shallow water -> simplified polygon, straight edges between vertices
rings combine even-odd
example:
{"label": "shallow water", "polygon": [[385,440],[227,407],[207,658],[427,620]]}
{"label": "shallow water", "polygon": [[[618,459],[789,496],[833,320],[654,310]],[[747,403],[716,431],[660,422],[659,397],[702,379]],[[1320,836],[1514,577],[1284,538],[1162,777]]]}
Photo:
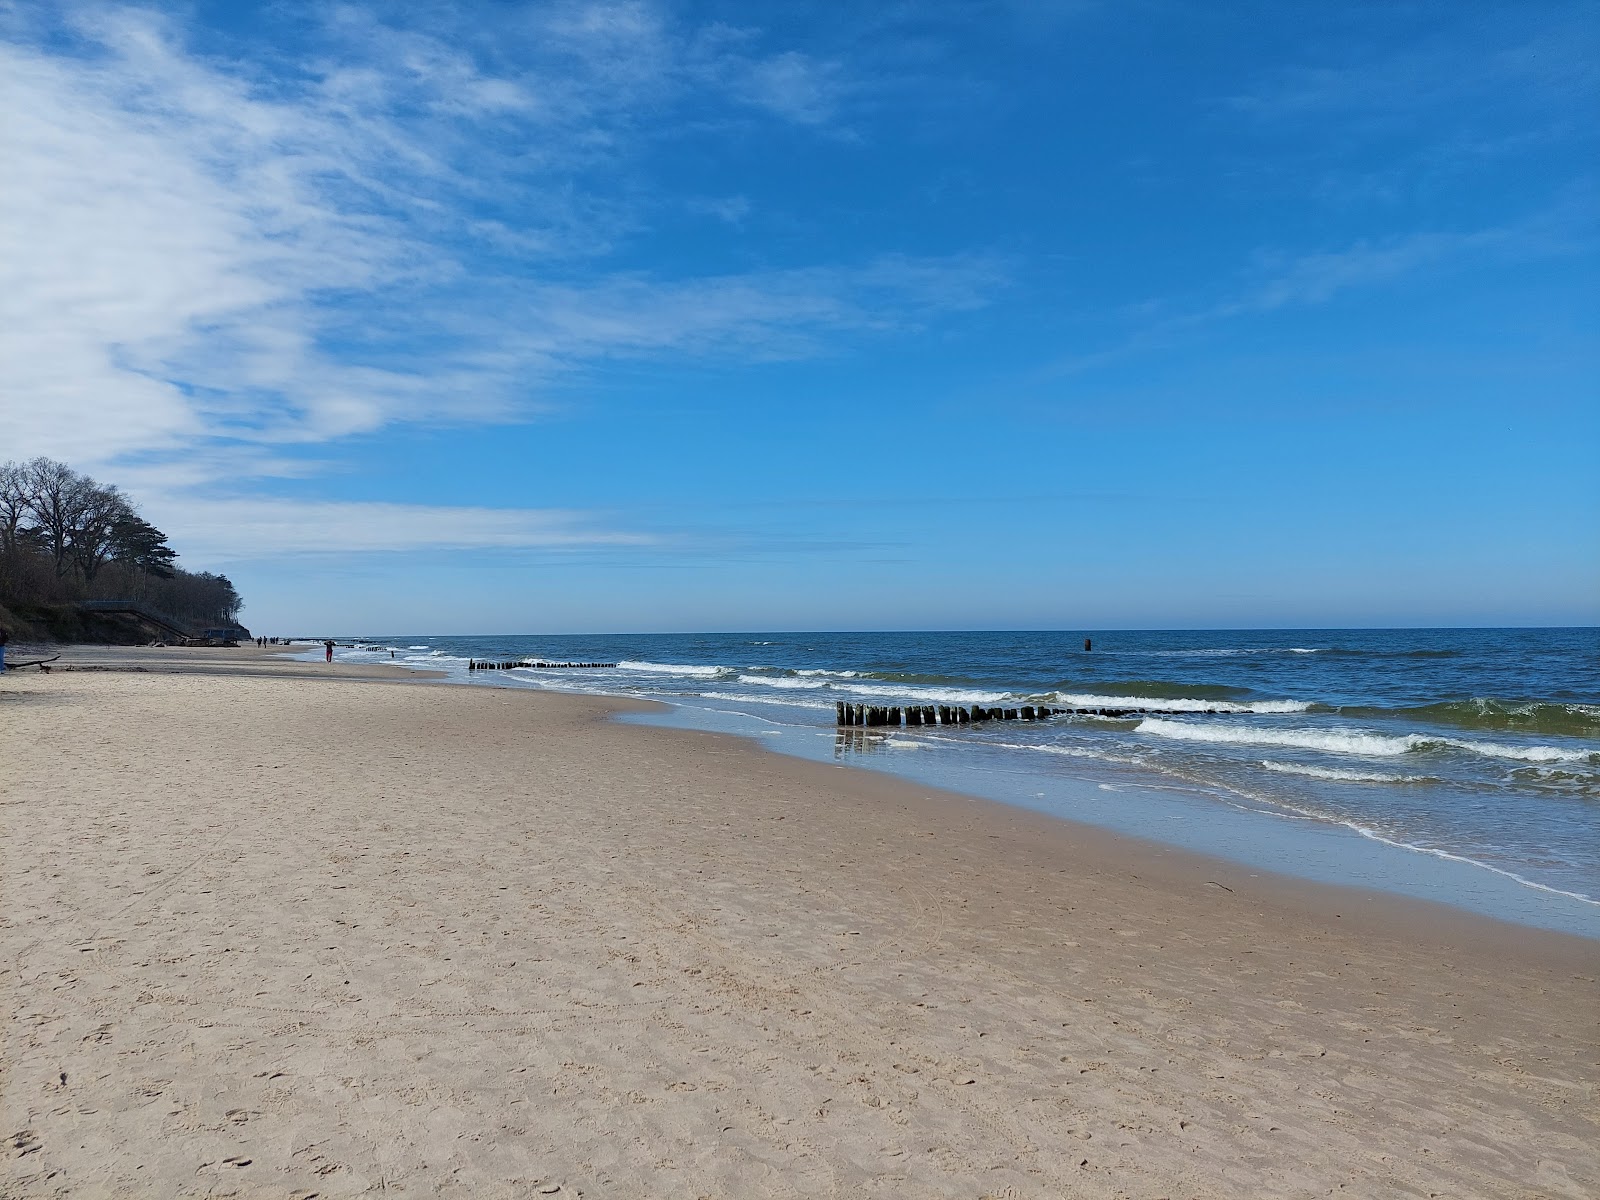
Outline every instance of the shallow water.
{"label": "shallow water", "polygon": [[[642,696],[675,704],[673,723],[756,734],[779,750],[851,762],[1294,873],[1435,898],[1516,920],[1600,934],[1600,630],[1499,630],[1094,632],[1086,653],[1081,632],[380,637],[339,657],[389,659],[439,669],[470,683]],[[835,737],[834,706],[837,700],[878,704],[1010,704],[1142,708],[1146,714],[1130,720],[1072,717],[960,727],[914,727]],[[473,658],[617,661],[616,669],[466,672]]]}

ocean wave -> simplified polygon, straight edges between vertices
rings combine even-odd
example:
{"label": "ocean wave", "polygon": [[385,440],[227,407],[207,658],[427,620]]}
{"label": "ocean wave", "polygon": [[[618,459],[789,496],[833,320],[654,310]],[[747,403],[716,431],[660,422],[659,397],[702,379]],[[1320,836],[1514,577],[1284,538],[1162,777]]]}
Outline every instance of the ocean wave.
{"label": "ocean wave", "polygon": [[912,672],[867,670],[857,673],[850,673],[855,677],[877,682],[917,686],[970,687],[983,684],[984,680],[965,675],[935,674]]}
{"label": "ocean wave", "polygon": [[1403,658],[1440,659],[1461,657],[1463,652],[1455,649],[1437,649],[1421,648],[1406,650],[1367,649],[1337,646],[1327,648],[1320,652],[1339,657]]}
{"label": "ocean wave", "polygon": [[1156,679],[1097,679],[1087,680],[1070,678],[1053,681],[1046,690],[1053,693],[1063,695],[1079,693],[1087,689],[1095,694],[1158,700],[1173,698],[1225,702],[1247,699],[1256,693],[1247,687]]}
{"label": "ocean wave", "polygon": [[1235,657],[1242,656],[1284,654],[1312,654],[1328,652],[1326,648],[1274,647],[1197,648],[1158,650],[1119,650],[1108,646],[1103,652],[1127,656],[1175,658]]}
{"label": "ocean wave", "polygon": [[[1106,749],[1077,746],[1023,743],[995,740],[986,740],[981,744],[987,748],[1014,750],[1048,754],[1053,756],[1094,760],[1129,765],[1142,765],[1147,761],[1140,757],[1121,754]],[[922,733],[918,739],[923,742],[956,745],[969,744],[967,738],[927,733]]]}
{"label": "ocean wave", "polygon": [[1312,708],[1311,702],[1288,700],[1244,701],[1180,697],[1124,696],[1058,692],[1046,695],[1044,699],[1066,707],[1140,709],[1168,712],[1208,712],[1219,708],[1265,715],[1307,712]]}
{"label": "ocean wave", "polygon": [[897,701],[907,705],[928,704],[977,705],[1019,704],[1046,705],[1091,709],[1137,709],[1159,713],[1202,713],[1220,710],[1261,715],[1304,713],[1315,707],[1310,702],[1284,699],[1251,701],[1187,696],[1150,696],[1047,691],[1034,693],[956,687],[883,683],[849,673],[809,670],[787,675],[737,675],[738,682],[749,686],[799,690],[834,689],[842,698]]}
{"label": "ocean wave", "polygon": [[[754,703],[780,705],[792,708],[805,708],[828,712],[834,711],[833,701],[822,702],[788,694],[763,696],[758,694],[706,691],[686,694],[691,698],[713,699],[733,703]],[[674,698],[673,703],[679,702]]]}
{"label": "ocean wave", "polygon": [[1028,749],[1041,753],[1062,757],[1087,758],[1127,765],[1143,765],[1145,760],[1136,756],[1122,755],[1105,751],[1091,750],[1079,747],[1056,745],[1038,745],[1034,746],[1017,746],[1018,749]]}
{"label": "ocean wave", "polygon": [[1348,716],[1389,716],[1473,729],[1517,731],[1539,734],[1580,737],[1600,737],[1600,707],[1592,704],[1532,701],[1513,701],[1490,697],[1477,697],[1398,709],[1344,709]]}
{"label": "ocean wave", "polygon": [[1589,752],[1546,746],[1530,746],[1418,735],[1386,735],[1362,730],[1270,729],[1231,725],[1200,724],[1149,718],[1141,722],[1135,732],[1184,741],[1280,746],[1344,754],[1381,757],[1393,757],[1409,753],[1449,748],[1492,757],[1534,762],[1584,762],[1596,757]]}
{"label": "ocean wave", "polygon": [[1396,784],[1433,782],[1432,776],[1398,775],[1375,772],[1367,772],[1263,760],[1261,766],[1270,771],[1332,781],[1363,782]]}
{"label": "ocean wave", "polygon": [[928,687],[889,686],[859,682],[852,682],[841,686],[839,690],[857,696],[888,699],[919,704],[998,704],[1015,698],[1012,693],[1000,691],[981,691],[969,689]]}
{"label": "ocean wave", "polygon": [[405,647],[405,649],[412,650],[429,650],[431,647],[424,645],[417,645],[415,646],[411,646]]}
{"label": "ocean wave", "polygon": [[711,678],[732,679],[737,673],[727,667],[690,664],[667,664],[642,661],[622,661],[617,664],[618,669],[646,673],[676,675],[693,678]]}
{"label": "ocean wave", "polygon": [[828,682],[824,680],[745,675],[738,675],[737,680],[740,684],[786,689],[814,690],[829,687]]}
{"label": "ocean wave", "polygon": [[1600,774],[1570,769],[1570,763],[1568,768],[1531,765],[1511,769],[1507,774],[1507,782],[1545,794],[1573,796],[1589,799],[1600,797]]}

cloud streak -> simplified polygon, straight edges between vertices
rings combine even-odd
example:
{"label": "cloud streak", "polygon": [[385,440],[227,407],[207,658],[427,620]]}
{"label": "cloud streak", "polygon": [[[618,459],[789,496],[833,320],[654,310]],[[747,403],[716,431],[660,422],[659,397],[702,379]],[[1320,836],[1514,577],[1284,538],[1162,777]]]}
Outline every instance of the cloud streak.
{"label": "cloud streak", "polygon": [[603,528],[590,514],[558,509],[511,509],[462,506],[434,506],[377,502],[208,497],[202,503],[185,498],[156,496],[148,509],[194,561],[222,562],[316,554],[483,550],[541,550],[560,552],[657,546],[662,540],[652,535]]}
{"label": "cloud streak", "polygon": [[135,9],[73,8],[62,28],[12,28],[0,48],[8,173],[0,259],[7,378],[0,402],[17,446],[97,466],[131,455],[228,461],[247,468],[267,448],[333,441],[404,421],[514,421],[538,413],[542,385],[613,355],[766,359],[824,352],[829,334],[894,331],[980,303],[1002,274],[994,262],[900,258],[706,277],[663,278],[606,268],[611,248],[650,216],[628,197],[629,149],[662,106],[712,107],[817,128],[840,112],[849,91],[842,68],[795,53],[761,56],[746,30],[674,28],[651,4],[564,4],[522,15],[503,28],[471,31],[466,12],[441,7],[444,36],[396,27],[357,7],[334,8],[314,40],[319,54],[296,64],[252,62],[194,48],[171,18]]}
{"label": "cloud streak", "polygon": [[1592,198],[1587,189],[1578,189],[1544,210],[1509,224],[1466,230],[1429,230],[1356,241],[1334,249],[1296,253],[1270,248],[1259,249],[1237,278],[1232,295],[1211,304],[1193,304],[1186,310],[1160,300],[1139,306],[1134,315],[1144,323],[1135,333],[1108,349],[1059,360],[1044,371],[1045,376],[1089,370],[1180,344],[1199,330],[1225,322],[1329,304],[1349,292],[1397,286],[1414,277],[1438,276],[1492,264],[1520,263],[1579,254],[1594,249],[1597,239],[1591,216]]}

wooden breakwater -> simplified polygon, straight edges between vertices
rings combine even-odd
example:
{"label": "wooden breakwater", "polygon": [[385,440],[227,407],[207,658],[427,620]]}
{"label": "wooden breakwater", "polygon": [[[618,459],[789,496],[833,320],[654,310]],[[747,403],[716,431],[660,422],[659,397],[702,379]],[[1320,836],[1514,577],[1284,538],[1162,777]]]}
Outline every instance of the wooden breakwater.
{"label": "wooden breakwater", "polygon": [[505,670],[522,668],[537,669],[607,669],[614,668],[618,665],[613,662],[556,662],[534,661],[504,661],[496,662],[469,660],[469,670]]}
{"label": "wooden breakwater", "polygon": [[[1041,720],[1064,715],[1093,716],[1116,719],[1128,719],[1150,715],[1168,715],[1177,710],[1138,708],[1071,708],[1040,706],[998,707],[932,705],[883,707],[836,702],[837,725],[849,727],[964,725],[994,720]],[[1183,710],[1183,715],[1243,713],[1250,710],[1223,708]]]}

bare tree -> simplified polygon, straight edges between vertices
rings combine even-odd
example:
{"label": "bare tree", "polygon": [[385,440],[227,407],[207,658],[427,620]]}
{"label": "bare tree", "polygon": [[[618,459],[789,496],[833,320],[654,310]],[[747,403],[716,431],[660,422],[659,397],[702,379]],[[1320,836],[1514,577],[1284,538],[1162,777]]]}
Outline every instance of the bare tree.
{"label": "bare tree", "polygon": [[95,483],[62,463],[40,456],[26,465],[31,487],[30,512],[53,559],[57,577],[64,575],[69,568],[73,532],[89,506]]}
{"label": "bare tree", "polygon": [[114,556],[117,546],[118,529],[137,516],[127,498],[115,487],[101,487],[86,479],[85,486],[78,501],[78,513],[68,536],[68,548],[85,584],[91,586],[104,564]]}
{"label": "bare tree", "polygon": [[31,476],[26,466],[12,462],[0,464],[0,551],[11,555],[18,550],[18,537],[23,521],[31,514],[33,497]]}
{"label": "bare tree", "polygon": [[11,594],[18,589],[24,564],[23,550],[25,529],[23,523],[31,514],[33,493],[30,472],[21,464],[9,462],[0,465],[0,593]]}

